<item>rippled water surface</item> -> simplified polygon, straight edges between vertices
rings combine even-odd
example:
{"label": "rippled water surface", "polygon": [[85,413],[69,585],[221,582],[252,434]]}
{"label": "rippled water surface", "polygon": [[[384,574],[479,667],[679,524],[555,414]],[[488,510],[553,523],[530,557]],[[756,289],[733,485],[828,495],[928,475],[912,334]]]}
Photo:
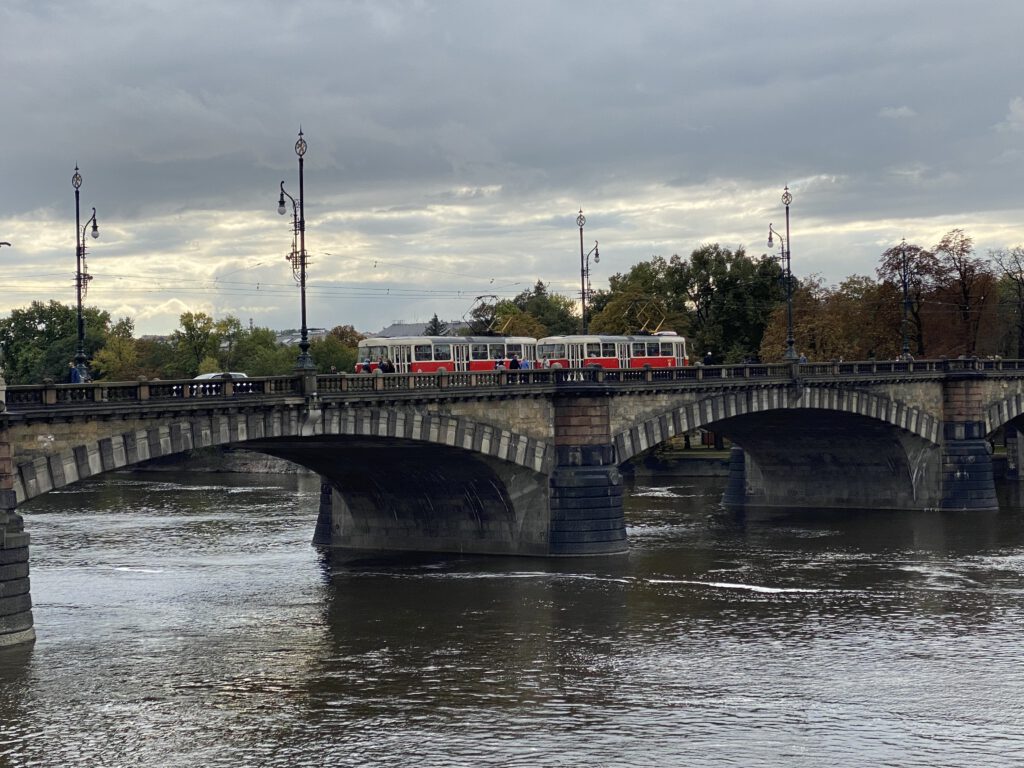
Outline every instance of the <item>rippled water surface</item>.
{"label": "rippled water surface", "polygon": [[0,766],[856,766],[1008,766],[1024,762],[1024,513],[1014,508],[995,515],[779,513],[740,517],[718,510],[719,485],[691,480],[665,481],[665,487],[636,486],[628,499],[629,556],[566,560],[466,557],[323,556],[310,546],[320,487],[314,478],[127,473],[39,498],[23,509],[32,538],[31,569],[37,644],[0,653]]}

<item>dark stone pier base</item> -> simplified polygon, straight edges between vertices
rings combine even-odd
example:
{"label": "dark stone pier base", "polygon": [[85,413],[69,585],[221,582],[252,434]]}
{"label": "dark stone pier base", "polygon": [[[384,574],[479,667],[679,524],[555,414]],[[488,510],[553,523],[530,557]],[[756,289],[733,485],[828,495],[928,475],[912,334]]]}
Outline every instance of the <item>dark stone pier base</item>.
{"label": "dark stone pier base", "polygon": [[27,643],[35,640],[29,588],[29,534],[25,532],[22,517],[14,513],[16,501],[14,492],[10,490],[0,490],[0,647]]}
{"label": "dark stone pier base", "polygon": [[990,444],[984,437],[983,425],[976,422],[944,423],[945,440],[942,450],[941,500],[940,507],[944,509],[992,511],[998,509]]}
{"label": "dark stone pier base", "polygon": [[722,499],[723,506],[731,507],[743,507],[747,501],[746,464],[746,458],[745,453],[741,447],[735,445],[730,448],[728,476],[727,484]]}
{"label": "dark stone pier base", "polygon": [[623,493],[621,475],[615,466],[576,466],[557,468],[550,477],[550,555],[557,556],[612,554],[622,553],[628,551],[623,508]]}
{"label": "dark stone pier base", "polygon": [[332,544],[332,507],[333,486],[322,479],[318,515],[312,542],[314,546],[326,547]]}

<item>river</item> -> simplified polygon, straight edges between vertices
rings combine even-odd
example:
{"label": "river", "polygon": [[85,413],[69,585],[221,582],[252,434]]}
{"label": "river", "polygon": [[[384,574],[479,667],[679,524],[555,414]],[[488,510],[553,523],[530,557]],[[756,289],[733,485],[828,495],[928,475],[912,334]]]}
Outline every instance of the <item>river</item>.
{"label": "river", "polygon": [[373,767],[538,766],[787,766],[1007,766],[1024,762],[1024,513],[1015,497],[997,514],[779,512],[740,516],[719,509],[721,480],[676,479],[632,487],[626,503],[630,554],[613,558],[554,560],[500,557],[323,555],[310,546],[320,489],[315,477],[158,473],[113,475],[39,497],[22,509],[32,536],[31,573],[37,643],[0,652],[0,766],[288,766]]}

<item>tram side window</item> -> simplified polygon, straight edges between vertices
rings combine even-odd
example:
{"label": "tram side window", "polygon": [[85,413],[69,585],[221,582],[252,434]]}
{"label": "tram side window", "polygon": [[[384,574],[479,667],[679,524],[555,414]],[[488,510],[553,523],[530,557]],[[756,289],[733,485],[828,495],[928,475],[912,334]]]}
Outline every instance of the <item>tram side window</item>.
{"label": "tram side window", "polygon": [[660,346],[661,348],[661,356],[673,356],[673,342],[662,342]]}
{"label": "tram side window", "polygon": [[490,359],[497,360],[501,360],[505,359],[505,348],[504,344],[489,344]]}
{"label": "tram side window", "polygon": [[646,356],[646,344],[643,342],[634,342],[631,346],[632,350],[631,355],[633,357],[642,357]]}
{"label": "tram side window", "polygon": [[646,342],[647,350],[647,356],[658,356],[660,353],[661,346],[659,342]]}
{"label": "tram side window", "polygon": [[538,355],[542,358],[564,358],[566,354],[565,345],[563,344],[545,344],[538,346]]}
{"label": "tram side window", "polygon": [[597,357],[601,357],[601,347],[600,343],[594,342],[588,342],[586,345],[586,351],[585,356],[589,358]]}
{"label": "tram side window", "polygon": [[506,350],[509,357],[513,355],[519,356],[520,358],[523,356],[521,344],[513,344],[511,343],[506,345]]}
{"label": "tram side window", "polygon": [[425,344],[423,345],[414,345],[414,361],[432,361],[432,349],[430,344]]}
{"label": "tram side window", "polygon": [[434,344],[434,360],[452,360],[452,348],[450,344]]}
{"label": "tram side window", "polygon": [[473,344],[471,347],[471,358],[474,360],[488,360],[488,348],[486,344]]}
{"label": "tram side window", "polygon": [[614,342],[603,342],[601,345],[601,357],[612,358],[618,357],[617,356],[616,346]]}

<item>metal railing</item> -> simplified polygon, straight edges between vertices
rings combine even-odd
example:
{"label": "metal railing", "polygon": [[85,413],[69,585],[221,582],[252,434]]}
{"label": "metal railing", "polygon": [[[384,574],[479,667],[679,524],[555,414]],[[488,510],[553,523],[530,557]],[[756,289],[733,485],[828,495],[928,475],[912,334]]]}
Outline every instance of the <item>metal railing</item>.
{"label": "metal railing", "polygon": [[920,380],[967,373],[992,377],[1024,378],[1024,360],[962,358],[912,361],[871,361],[751,364],[670,368],[606,369],[595,367],[581,369],[539,368],[516,371],[455,372],[404,374],[340,374],[309,376],[295,375],[233,379],[184,380],[59,384],[22,385],[6,387],[5,400],[7,411],[14,412],[56,408],[83,408],[164,403],[199,406],[215,401],[295,398],[312,396],[333,399],[429,394],[433,395],[487,393],[514,388],[539,389],[580,386],[605,386],[615,388],[714,388],[799,382],[809,383]]}

